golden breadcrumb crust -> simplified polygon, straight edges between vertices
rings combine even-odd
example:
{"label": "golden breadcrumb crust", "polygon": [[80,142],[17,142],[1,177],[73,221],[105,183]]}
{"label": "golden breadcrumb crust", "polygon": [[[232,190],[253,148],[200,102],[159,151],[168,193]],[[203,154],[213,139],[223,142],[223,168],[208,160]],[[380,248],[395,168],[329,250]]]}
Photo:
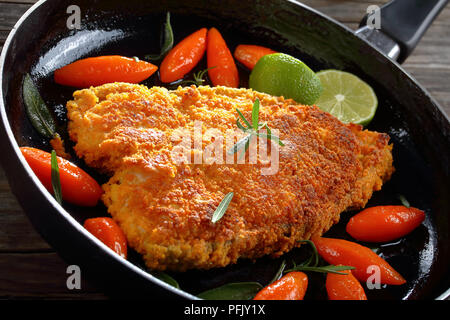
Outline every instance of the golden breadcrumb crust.
{"label": "golden breadcrumb crust", "polygon": [[[141,254],[150,269],[182,271],[193,268],[209,269],[234,263],[240,258],[256,258],[269,254],[276,257],[300,245],[296,241],[322,234],[338,221],[340,213],[350,208],[363,208],[375,190],[379,190],[393,172],[391,148],[388,135],[364,130],[359,125],[346,125],[314,106],[304,106],[293,101],[256,92],[249,89],[235,89],[223,87],[193,86],[170,91],[164,88],[120,83],[115,83],[77,91],[68,103],[69,132],[77,153],[87,164],[111,175],[111,179],[104,186],[103,200],[111,214],[126,234],[129,245]],[[267,122],[271,129],[279,129],[279,135],[285,145],[279,148],[279,171],[272,175],[261,175],[262,164],[200,164],[176,163],[170,154],[179,143],[175,133],[183,128],[193,132],[196,121],[201,121],[203,132],[214,127],[226,136],[227,130],[236,129],[237,107],[241,110],[247,119],[251,119],[252,105],[257,97],[261,101],[260,122]],[[234,197],[222,219],[215,224],[211,222],[212,214],[225,195],[234,191]],[[199,155],[212,140],[207,137],[191,153]]]}

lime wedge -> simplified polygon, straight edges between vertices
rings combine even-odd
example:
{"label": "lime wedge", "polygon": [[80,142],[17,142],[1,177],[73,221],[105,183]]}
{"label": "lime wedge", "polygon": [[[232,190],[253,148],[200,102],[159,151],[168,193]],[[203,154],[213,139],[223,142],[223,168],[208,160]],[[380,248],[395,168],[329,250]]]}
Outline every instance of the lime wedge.
{"label": "lime wedge", "polygon": [[350,73],[337,70],[325,70],[317,73],[323,87],[323,92],[315,104],[321,109],[335,116],[341,121],[345,123],[352,123],[366,125],[371,121],[375,114],[378,105],[378,101],[374,91],[368,84],[356,76]]}
{"label": "lime wedge", "polygon": [[250,74],[249,83],[250,88],[262,92],[277,96],[281,96],[292,99],[303,104],[312,105],[318,98],[323,90],[319,79],[311,69],[301,61],[289,55],[281,53],[276,53],[263,56],[258,61]]}

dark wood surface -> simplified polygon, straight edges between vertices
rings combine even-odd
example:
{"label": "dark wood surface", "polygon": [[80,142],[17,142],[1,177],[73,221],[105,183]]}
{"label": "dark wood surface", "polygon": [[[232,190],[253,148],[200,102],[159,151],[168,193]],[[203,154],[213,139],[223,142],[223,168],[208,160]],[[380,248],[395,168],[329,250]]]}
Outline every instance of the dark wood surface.
{"label": "dark wood surface", "polygon": [[[81,290],[69,290],[66,286],[67,275],[66,271],[67,265],[41,237],[33,228],[10,190],[9,186],[2,168],[0,168],[0,298],[79,299],[103,299],[107,297],[91,284],[86,281],[82,281]],[[412,75],[437,99],[448,115],[450,113],[450,7],[446,7],[430,28],[414,52],[402,66]],[[356,29],[368,6],[372,4],[381,5],[387,1],[367,0],[310,0],[302,2],[328,15],[352,28]],[[19,18],[35,1],[31,0],[0,0],[0,50],[9,32]]]}

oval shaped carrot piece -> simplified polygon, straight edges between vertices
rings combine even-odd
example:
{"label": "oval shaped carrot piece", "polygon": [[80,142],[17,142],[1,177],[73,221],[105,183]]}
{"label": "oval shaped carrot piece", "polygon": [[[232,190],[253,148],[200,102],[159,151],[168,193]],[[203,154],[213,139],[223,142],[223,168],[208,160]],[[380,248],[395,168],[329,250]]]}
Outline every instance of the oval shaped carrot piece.
{"label": "oval shaped carrot piece", "polygon": [[326,238],[320,237],[316,237],[310,240],[312,240],[316,247],[320,256],[329,263],[335,265],[346,265],[356,267],[352,271],[353,275],[360,281],[366,281],[372,275],[374,268],[379,269],[380,282],[383,284],[399,285],[403,284],[407,281],[384,260],[370,249],[356,243],[340,239]]}
{"label": "oval shaped carrot piece", "polygon": [[365,209],[351,218],[346,227],[346,231],[354,238],[361,241],[372,242],[382,242],[394,240],[406,235],[419,226],[425,220],[425,213],[421,210],[415,208],[402,206],[378,206]]}
{"label": "oval shaped carrot piece", "polygon": [[225,41],[219,31],[215,28],[211,28],[208,32],[207,39],[207,57],[208,75],[214,86],[225,86],[235,88],[239,87],[239,76],[237,68],[232,55]]}
{"label": "oval shaped carrot piece", "polygon": [[181,79],[195,67],[202,58],[206,49],[206,41],[207,29],[203,28],[195,32],[185,38],[174,47],[169,52],[163,60],[160,66],[160,80],[165,83],[169,83]]}
{"label": "oval shaped carrot piece", "polygon": [[102,56],[83,59],[76,61],[59,69],[54,72],[54,81],[59,84],[75,87],[82,88],[101,85],[106,83],[121,82],[138,83],[148,78],[157,70],[157,66],[145,61],[116,55]]}
{"label": "oval shaped carrot piece", "polygon": [[288,273],[278,280],[267,286],[257,293],[253,300],[303,300],[305,295],[308,284],[308,279],[305,273],[296,271]]}
{"label": "oval shaped carrot piece", "polygon": [[277,52],[270,49],[262,46],[254,45],[250,45],[240,44],[235,48],[234,55],[235,59],[251,70],[252,70],[260,58],[268,54],[272,54]]}
{"label": "oval shaped carrot piece", "polygon": [[349,272],[345,275],[338,274],[332,273],[328,273],[326,281],[326,288],[328,295],[329,300],[367,300],[367,298],[363,288],[359,281],[355,278],[351,272]]}
{"label": "oval shaped carrot piece", "polygon": [[[66,201],[81,206],[95,206],[102,195],[103,191],[99,184],[87,173],[69,161],[58,156],[57,159],[59,170],[62,194],[62,198]],[[53,193],[53,189],[51,179],[51,154],[36,148],[25,147],[21,147],[20,150],[33,171],[49,192]]]}
{"label": "oval shaped carrot piece", "polygon": [[126,238],[123,232],[116,222],[112,218],[104,217],[99,218],[93,218],[85,220],[84,227],[92,234],[110,248],[125,259],[127,258],[127,243]]}

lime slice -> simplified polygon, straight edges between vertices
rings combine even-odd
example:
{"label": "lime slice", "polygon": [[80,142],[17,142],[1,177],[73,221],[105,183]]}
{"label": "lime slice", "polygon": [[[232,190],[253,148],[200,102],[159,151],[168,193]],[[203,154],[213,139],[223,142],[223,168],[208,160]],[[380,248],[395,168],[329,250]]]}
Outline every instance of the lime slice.
{"label": "lime slice", "polygon": [[276,53],[263,56],[258,61],[250,74],[249,83],[250,88],[262,92],[277,96],[282,96],[286,98],[290,98],[302,104],[312,105],[319,97],[322,91],[322,86],[319,79],[316,75],[309,67],[299,60],[286,54],[280,53]]}
{"label": "lime slice", "polygon": [[356,76],[350,73],[337,70],[325,70],[317,73],[323,87],[323,91],[320,97],[315,104],[321,109],[333,115],[345,123],[354,123],[363,125],[367,125],[373,118],[377,109],[378,101],[374,91],[368,84]]}

